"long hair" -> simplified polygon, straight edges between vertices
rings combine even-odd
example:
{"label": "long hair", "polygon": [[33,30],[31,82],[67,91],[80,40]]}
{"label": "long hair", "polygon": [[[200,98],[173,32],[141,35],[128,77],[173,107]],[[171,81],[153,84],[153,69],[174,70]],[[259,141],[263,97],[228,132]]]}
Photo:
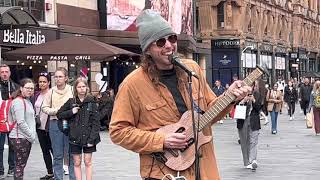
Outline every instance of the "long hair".
{"label": "long hair", "polygon": [[74,97],[77,97],[78,95],[77,88],[76,88],[78,84],[82,82],[83,83],[85,84],[86,88],[86,93],[85,97],[88,96],[88,95],[90,91],[89,87],[88,82],[84,77],[78,77],[74,83],[73,89]]}
{"label": "long hair", "polygon": [[144,54],[142,58],[141,65],[142,69],[149,75],[153,84],[157,86],[159,84],[159,80],[160,72],[156,66],[156,65],[151,56],[146,54]]}
{"label": "long hair", "polygon": [[320,93],[320,80],[317,80],[314,84],[313,88],[313,92],[316,93]]}
{"label": "long hair", "polygon": [[[19,84],[21,86],[19,87],[23,87],[26,85],[24,84],[30,83],[34,84],[33,80],[29,78],[25,78],[21,80]],[[14,92],[12,93],[12,97],[15,98],[19,96],[22,96],[22,93],[20,88],[19,88]]]}
{"label": "long hair", "polygon": [[[141,61],[141,66],[144,71],[148,74],[153,84],[157,87],[159,84],[160,75],[160,71],[157,67],[154,61],[150,55],[144,54]],[[179,67],[178,66],[174,66],[175,70],[176,70],[176,74],[178,78],[178,80],[182,79],[186,79],[187,77],[186,73]]]}

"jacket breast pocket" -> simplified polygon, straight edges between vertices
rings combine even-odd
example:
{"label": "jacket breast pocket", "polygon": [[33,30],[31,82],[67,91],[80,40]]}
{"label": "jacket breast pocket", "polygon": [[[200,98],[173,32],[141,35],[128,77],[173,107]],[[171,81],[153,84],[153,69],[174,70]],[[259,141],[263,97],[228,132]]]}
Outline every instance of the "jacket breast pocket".
{"label": "jacket breast pocket", "polygon": [[153,121],[162,120],[167,120],[174,117],[171,116],[173,116],[172,112],[170,108],[165,100],[159,100],[161,101],[152,102],[145,105],[146,111],[146,115],[148,118],[152,118]]}

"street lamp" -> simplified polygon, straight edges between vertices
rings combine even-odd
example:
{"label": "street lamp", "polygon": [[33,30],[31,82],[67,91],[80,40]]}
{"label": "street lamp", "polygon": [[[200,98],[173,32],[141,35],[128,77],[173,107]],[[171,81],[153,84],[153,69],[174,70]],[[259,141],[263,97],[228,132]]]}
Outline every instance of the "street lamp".
{"label": "street lamp", "polygon": [[240,56],[242,64],[242,67],[240,69],[241,71],[239,72],[243,72],[241,74],[243,79],[246,72],[245,71],[245,69],[246,67],[243,66],[247,64],[243,63],[246,61],[245,58],[243,60],[242,57],[243,53],[248,49],[252,50],[255,48],[252,46],[246,46],[241,52],[241,56]]}

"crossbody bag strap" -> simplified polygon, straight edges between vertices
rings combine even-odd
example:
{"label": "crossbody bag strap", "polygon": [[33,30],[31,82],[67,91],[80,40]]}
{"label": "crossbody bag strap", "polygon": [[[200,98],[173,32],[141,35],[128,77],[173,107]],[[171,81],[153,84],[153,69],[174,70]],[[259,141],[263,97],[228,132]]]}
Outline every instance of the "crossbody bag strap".
{"label": "crossbody bag strap", "polygon": [[35,115],[39,115],[40,117],[40,114],[42,110],[41,111],[42,107],[43,104],[44,100],[44,99],[43,99],[40,105],[39,109],[39,113]]}

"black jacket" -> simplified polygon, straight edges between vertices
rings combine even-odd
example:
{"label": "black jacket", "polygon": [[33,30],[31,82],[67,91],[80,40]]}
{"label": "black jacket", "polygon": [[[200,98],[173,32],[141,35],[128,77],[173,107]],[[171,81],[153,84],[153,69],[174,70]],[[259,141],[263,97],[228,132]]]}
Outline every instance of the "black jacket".
{"label": "black jacket", "polygon": [[284,101],[287,103],[292,103],[297,101],[298,99],[298,95],[297,91],[295,87],[291,88],[293,89],[291,91],[287,85],[284,90]]}
{"label": "black jacket", "polygon": [[19,87],[18,85],[10,80],[8,81],[2,81],[1,79],[0,84],[0,88],[2,99],[2,100],[6,100],[9,99],[9,85],[10,87],[10,95],[12,95],[12,93],[16,91]]}
{"label": "black jacket", "polygon": [[[95,145],[100,142],[100,134],[99,136],[100,129],[99,114],[97,110],[98,108],[93,96],[87,96],[82,103],[77,97],[75,102],[74,98],[70,98],[59,110],[57,114],[58,119],[61,120],[65,119],[68,120],[69,128],[70,128],[69,133],[69,137],[70,143],[77,145],[83,146],[87,146],[87,144],[91,144]],[[76,104],[81,107],[77,114],[73,114],[72,111],[73,105]]]}
{"label": "black jacket", "polygon": [[301,101],[309,101],[311,92],[313,88],[309,83],[308,85],[302,84],[300,88],[300,95]]}
{"label": "black jacket", "polygon": [[[262,108],[262,98],[261,94],[257,91],[255,91],[254,90],[253,95],[255,99],[255,103],[252,103],[252,109],[250,113],[249,111],[251,107],[250,105],[247,105],[247,118],[250,117],[250,122],[251,130],[253,131],[261,129],[260,118],[260,112]],[[244,122],[244,120],[242,119],[237,119],[237,127],[238,129],[242,129]],[[248,114],[249,113],[251,114]]]}

